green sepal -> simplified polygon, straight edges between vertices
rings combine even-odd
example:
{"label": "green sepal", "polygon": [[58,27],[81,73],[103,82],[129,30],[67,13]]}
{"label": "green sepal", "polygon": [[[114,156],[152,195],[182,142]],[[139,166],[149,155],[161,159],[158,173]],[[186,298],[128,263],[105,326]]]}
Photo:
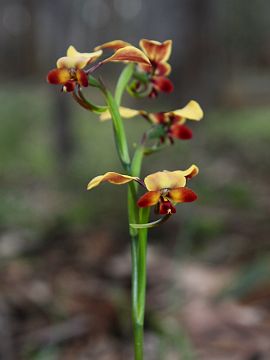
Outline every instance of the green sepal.
{"label": "green sepal", "polygon": [[142,82],[143,83],[147,84],[149,81],[149,75],[146,73],[135,72],[134,74],[134,78]]}
{"label": "green sepal", "polygon": [[164,144],[166,145],[155,145],[151,147],[147,148],[145,148],[144,153],[145,156],[147,156],[158,152],[166,148],[167,146],[168,148],[168,144]]}
{"label": "green sepal", "polygon": [[84,94],[82,93],[81,89],[78,89],[78,93],[77,98],[76,100],[85,108],[97,114],[100,114],[106,111],[107,111],[108,107],[106,106],[101,106],[94,104],[85,98]]}
{"label": "green sepal", "polygon": [[149,223],[141,224],[130,224],[130,228],[131,227],[134,229],[146,229],[155,227],[167,221],[171,215],[172,214],[168,214],[163,217],[155,221]]}
{"label": "green sepal", "polygon": [[159,124],[151,128],[147,133],[147,135],[149,139],[153,139],[157,138],[164,137],[166,136],[166,132],[163,125]]}
{"label": "green sepal", "polygon": [[95,87],[100,88],[101,86],[101,85],[97,79],[93,76],[92,75],[88,75],[88,81],[89,85]]}

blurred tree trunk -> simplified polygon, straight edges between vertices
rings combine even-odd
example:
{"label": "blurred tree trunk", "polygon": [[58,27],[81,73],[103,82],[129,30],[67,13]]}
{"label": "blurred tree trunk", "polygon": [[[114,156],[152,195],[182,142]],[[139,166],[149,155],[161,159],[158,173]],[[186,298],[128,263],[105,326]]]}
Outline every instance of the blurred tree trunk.
{"label": "blurred tree trunk", "polygon": [[192,97],[197,97],[203,94],[203,100],[206,102],[212,101],[212,97],[214,96],[213,87],[217,86],[217,81],[216,77],[211,78],[211,74],[214,70],[210,68],[214,65],[212,55],[215,51],[216,35],[214,31],[212,31],[213,13],[213,4],[212,0],[190,0],[186,2],[186,10],[188,22],[187,25],[185,44],[184,60],[180,66],[179,70],[182,87],[182,94],[188,99]]}
{"label": "blurred tree trunk", "polygon": [[[59,173],[64,176],[68,174],[70,170],[70,162],[75,146],[74,136],[72,126],[72,120],[70,112],[70,94],[60,93],[60,87],[54,91],[58,94],[53,94],[54,98],[53,105],[53,126],[55,138],[55,144]],[[49,13],[53,18],[52,23],[57,25],[57,30],[55,27],[53,33],[54,39],[52,49],[54,52],[54,62],[51,67],[55,67],[55,62],[59,53],[61,57],[65,54],[67,46],[70,42],[70,32],[72,31],[74,20],[74,15],[73,8],[74,6],[70,0],[59,0],[61,1],[51,2],[46,4],[49,8]]]}

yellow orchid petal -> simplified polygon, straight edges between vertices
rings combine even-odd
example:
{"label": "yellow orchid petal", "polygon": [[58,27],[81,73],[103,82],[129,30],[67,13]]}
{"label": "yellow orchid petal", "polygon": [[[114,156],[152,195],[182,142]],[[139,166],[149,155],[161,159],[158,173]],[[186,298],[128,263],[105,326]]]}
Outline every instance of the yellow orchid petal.
{"label": "yellow orchid petal", "polygon": [[67,57],[74,57],[83,55],[83,54],[77,51],[74,46],[70,45],[67,50],[67,54],[66,52]]}
{"label": "yellow orchid petal", "polygon": [[107,42],[94,48],[95,51],[102,49],[108,49],[117,50],[124,47],[132,45],[130,43],[120,40],[112,40],[114,41]]}
{"label": "yellow orchid petal", "polygon": [[169,58],[171,54],[172,46],[172,40],[167,40],[162,43],[154,40],[141,39],[139,44],[140,46],[151,61],[154,61],[158,63],[161,62],[166,62]]}
{"label": "yellow orchid petal", "polygon": [[192,100],[188,102],[188,103],[186,106],[180,109],[165,113],[169,115],[172,114],[175,116],[179,116],[179,117],[191,120],[195,120],[197,121],[201,120],[204,114],[203,111],[200,106],[196,101]]}
{"label": "yellow orchid petal", "polygon": [[103,63],[114,62],[134,62],[140,64],[148,64],[151,68],[151,64],[149,60],[145,54],[140,50],[133,46],[127,46],[117,50],[112,56],[104,60],[103,59]]}
{"label": "yellow orchid petal", "polygon": [[67,57],[78,57],[76,56],[94,59],[93,61],[95,60],[102,55],[103,51],[101,50],[95,50],[94,52],[88,53],[82,53],[78,51],[77,51],[75,47],[71,45],[67,50]]}
{"label": "yellow orchid petal", "polygon": [[[139,110],[131,109],[126,107],[122,107],[120,106],[119,110],[121,117],[126,118],[132,118],[140,114],[140,112]],[[105,121],[111,119],[111,115],[109,111],[110,110],[107,110],[100,115],[100,119],[101,121]]]}
{"label": "yellow orchid petal", "polygon": [[195,176],[199,173],[199,169],[196,165],[192,164],[188,169],[182,171],[182,173],[185,177],[189,179]]}
{"label": "yellow orchid petal", "polygon": [[69,46],[68,50],[67,51],[67,56],[61,58],[57,60],[57,68],[64,68],[62,67],[69,68],[73,68],[82,69],[88,64],[94,61],[102,55],[102,50],[97,51],[90,53],[81,53],[76,50],[74,46]]}
{"label": "yellow orchid petal", "polygon": [[183,172],[179,170],[180,171],[165,171],[157,172],[147,176],[144,180],[144,182],[148,191],[155,191],[163,189],[170,189],[180,187],[184,187],[186,184],[186,178],[183,174]]}
{"label": "yellow orchid petal", "polygon": [[106,181],[111,183],[119,185],[127,183],[134,180],[139,180],[139,178],[121,174],[114,172],[108,172],[103,175],[98,176],[94,178],[88,183],[87,190],[91,190],[93,188],[97,186],[101,183]]}

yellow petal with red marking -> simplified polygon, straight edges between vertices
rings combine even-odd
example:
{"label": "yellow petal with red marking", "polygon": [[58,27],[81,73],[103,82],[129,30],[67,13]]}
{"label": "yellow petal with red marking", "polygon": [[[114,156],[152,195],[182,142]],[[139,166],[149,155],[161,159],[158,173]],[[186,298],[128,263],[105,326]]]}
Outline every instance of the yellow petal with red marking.
{"label": "yellow petal with red marking", "polygon": [[171,171],[173,172],[167,171],[157,172],[147,176],[144,180],[147,190],[151,191],[155,191],[163,189],[169,189],[179,187],[184,187],[186,184],[186,178],[183,174],[183,172],[179,170],[180,171]]}
{"label": "yellow petal with red marking", "polygon": [[[126,107],[122,107],[120,106],[119,110],[121,117],[126,118],[132,118],[140,114],[141,112],[141,111],[133,109],[128,108]],[[111,115],[109,111],[110,110],[107,110],[100,115],[100,119],[101,121],[105,121],[111,119]]]}
{"label": "yellow petal with red marking", "polygon": [[51,84],[64,84],[70,80],[71,78],[71,76],[69,70],[65,68],[61,68],[63,69],[54,69],[49,72],[47,76],[47,81]]}
{"label": "yellow petal with red marking", "polygon": [[167,197],[176,203],[187,202],[191,202],[196,200],[197,199],[197,195],[190,189],[185,187],[180,187],[171,190],[168,192]]}
{"label": "yellow petal with red marking", "polygon": [[102,49],[108,49],[115,50],[115,51],[121,48],[128,46],[132,45],[131,44],[127,42],[120,40],[112,40],[114,41],[107,42],[94,48],[95,51]]}
{"label": "yellow petal with red marking", "polygon": [[186,119],[199,121],[200,120],[203,118],[203,111],[200,106],[196,101],[192,100],[186,105],[186,106],[181,109],[176,110],[166,113],[166,114],[170,115],[170,114],[181,117]]}
{"label": "yellow petal with red marking", "polygon": [[150,191],[145,194],[141,196],[137,202],[137,205],[140,207],[147,207],[152,206],[158,203],[159,200],[161,195],[160,192],[161,191]]}
{"label": "yellow petal with red marking", "polygon": [[76,50],[74,46],[70,46],[67,51],[67,56],[63,57],[57,60],[57,67],[60,68],[66,67],[67,68],[72,68],[83,69],[85,66],[99,58],[102,54],[102,50],[97,51],[90,53],[81,53]]}
{"label": "yellow petal with red marking", "polygon": [[117,50],[112,56],[104,60],[103,59],[103,63],[114,62],[132,62],[144,64],[151,66],[149,59],[146,56],[143,52],[135,47],[131,46],[127,46]]}
{"label": "yellow petal with red marking", "polygon": [[119,185],[127,183],[134,180],[139,180],[139,178],[121,174],[114,172],[108,172],[103,175],[98,176],[92,179],[89,183],[87,187],[87,190],[90,190],[98,185],[103,182],[109,182],[113,184]]}
{"label": "yellow petal with red marking", "polygon": [[172,46],[172,42],[171,40],[167,40],[162,43],[152,40],[151,40],[144,39],[140,40],[140,46],[152,62],[153,61],[157,63],[167,61],[169,58],[171,54]]}

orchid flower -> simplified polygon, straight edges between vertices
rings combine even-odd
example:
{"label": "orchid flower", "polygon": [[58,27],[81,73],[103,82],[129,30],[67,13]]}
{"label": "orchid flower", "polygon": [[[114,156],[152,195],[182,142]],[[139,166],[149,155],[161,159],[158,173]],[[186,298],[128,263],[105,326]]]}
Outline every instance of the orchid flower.
{"label": "orchid flower", "polygon": [[[142,87],[143,90],[145,84],[148,88],[149,86],[148,95],[151,97],[156,97],[159,92],[165,92],[169,93],[173,91],[173,85],[171,81],[167,78],[171,71],[171,66],[167,61],[170,56],[172,48],[172,40],[167,40],[162,43],[157,41],[152,40],[142,39],[139,44],[144,53],[149,60],[151,66],[142,62],[138,63],[138,77],[142,74],[146,74],[146,84],[139,79],[135,80],[133,87],[133,91],[140,93]],[[103,49],[117,50],[130,45],[130,44],[124,41],[120,40],[113,40],[115,41],[108,42],[96,47],[95,50],[105,50]]]}
{"label": "orchid flower", "polygon": [[[124,118],[132,118],[136,116],[141,115],[154,125],[161,125],[164,131],[164,135],[162,135],[161,143],[166,135],[172,142],[174,138],[184,140],[192,138],[192,132],[185,124],[187,120],[191,120],[198,121],[202,119],[204,114],[199,104],[195,101],[191,100],[182,108],[174,110],[167,112],[163,112],[149,113],[143,110],[138,110],[132,109],[125,107],[120,107],[119,111],[121,116]],[[107,120],[111,118],[109,111],[106,111],[100,115],[100,120],[103,121]]]}
{"label": "orchid flower", "polygon": [[[61,84],[63,91],[70,92],[74,91],[76,84],[80,86],[87,87],[88,85],[87,71],[82,70],[88,65],[94,62],[102,55],[103,51],[100,49],[90,53],[81,53],[76,50],[74,46],[70,46],[67,50],[66,56],[59,58],[56,63],[57,67],[49,72],[47,76],[47,81],[51,84]],[[113,55],[99,62],[93,69],[110,62],[125,62],[123,63],[134,62],[143,65],[147,68],[151,67],[150,61],[142,51],[131,45],[117,48]]]}
{"label": "orchid flower", "polygon": [[140,197],[137,203],[138,207],[149,207],[155,205],[156,207],[156,212],[160,214],[171,214],[177,212],[173,204],[184,202],[191,202],[197,199],[197,195],[193,191],[186,187],[186,180],[191,178],[197,175],[199,171],[198,167],[196,165],[192,165],[186,170],[168,171],[164,170],[146,176],[143,181],[139,178],[114,172],[108,172],[103,175],[98,176],[92,179],[88,184],[87,189],[90,190],[104,182],[107,182],[118,185],[125,184],[132,181],[135,181],[146,188],[148,192]]}
{"label": "orchid flower", "polygon": [[172,47],[172,40],[167,40],[162,43],[157,41],[152,40],[142,39],[139,44],[141,48],[149,59],[152,65],[152,69],[147,68],[142,64],[139,65],[139,68],[145,72],[151,74],[151,79],[152,89],[149,95],[151,97],[156,97],[159,92],[164,92],[169,93],[173,91],[174,87],[171,81],[167,77],[171,71],[171,66],[167,61],[171,55]]}
{"label": "orchid flower", "polygon": [[75,88],[76,84],[79,84],[80,86],[87,87],[88,85],[88,80],[87,75],[83,69],[88,65],[98,59],[102,54],[102,50],[99,50],[92,53],[81,53],[76,50],[74,46],[69,46],[66,56],[62,57],[58,59],[56,65],[58,67],[50,71],[47,76],[47,81],[52,84],[59,84],[63,86],[63,91],[72,92]]}

